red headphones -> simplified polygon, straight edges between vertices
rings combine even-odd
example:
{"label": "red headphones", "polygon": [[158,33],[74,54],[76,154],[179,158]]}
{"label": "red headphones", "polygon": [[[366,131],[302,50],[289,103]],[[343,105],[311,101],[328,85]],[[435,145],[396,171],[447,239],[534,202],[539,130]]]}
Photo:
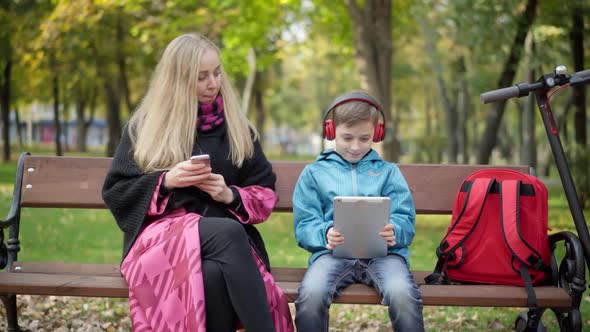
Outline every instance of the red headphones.
{"label": "red headphones", "polygon": [[338,97],[329,107],[325,114],[323,124],[323,137],[328,140],[335,140],[335,127],[332,119],[328,119],[328,115],[333,109],[342,104],[353,101],[361,101],[369,104],[376,108],[381,115],[382,121],[378,121],[375,127],[373,139],[373,142],[381,142],[385,137],[385,116],[379,103],[372,97],[363,93],[351,93]]}

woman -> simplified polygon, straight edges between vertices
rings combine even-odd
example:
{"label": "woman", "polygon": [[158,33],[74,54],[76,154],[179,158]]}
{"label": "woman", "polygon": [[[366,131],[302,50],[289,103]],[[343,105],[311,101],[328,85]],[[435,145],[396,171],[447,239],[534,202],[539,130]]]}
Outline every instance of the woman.
{"label": "woman", "polygon": [[[293,327],[287,301],[269,272],[269,262],[262,238],[253,225],[267,220],[278,199],[274,191],[275,175],[260,146],[257,132],[240,109],[237,98],[220,61],[219,50],[212,42],[200,35],[188,34],[175,38],[166,48],[155,70],[147,93],[131,118],[118,147],[103,187],[103,198],[124,234],[122,273],[128,283],[131,315],[134,330],[149,331],[175,330],[194,331],[234,331],[239,323],[248,331],[292,331]],[[210,154],[210,164],[189,162],[190,156],[199,154]]]}

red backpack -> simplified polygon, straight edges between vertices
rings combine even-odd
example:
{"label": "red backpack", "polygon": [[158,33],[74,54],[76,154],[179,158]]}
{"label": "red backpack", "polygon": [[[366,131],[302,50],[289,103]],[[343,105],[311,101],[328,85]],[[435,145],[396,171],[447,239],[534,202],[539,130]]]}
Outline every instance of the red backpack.
{"label": "red backpack", "polygon": [[438,261],[433,273],[425,279],[428,284],[453,283],[479,283],[523,286],[527,288],[529,307],[536,307],[536,299],[532,286],[548,282],[551,276],[548,234],[548,194],[545,185],[536,177],[511,170],[498,168],[477,171],[468,176],[463,182],[456,198],[452,213],[452,221],[437,250]]}

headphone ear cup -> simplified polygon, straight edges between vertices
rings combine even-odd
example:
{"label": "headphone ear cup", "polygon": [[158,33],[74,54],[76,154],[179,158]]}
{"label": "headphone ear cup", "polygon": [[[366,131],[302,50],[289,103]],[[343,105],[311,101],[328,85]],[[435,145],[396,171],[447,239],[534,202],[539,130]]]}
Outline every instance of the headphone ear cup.
{"label": "headphone ear cup", "polygon": [[380,142],[384,139],[385,131],[384,124],[380,122],[376,125],[374,133],[373,142]]}
{"label": "headphone ear cup", "polygon": [[334,126],[333,121],[332,119],[328,119],[324,121],[324,135],[325,139],[330,140],[334,140],[335,138],[335,130]]}

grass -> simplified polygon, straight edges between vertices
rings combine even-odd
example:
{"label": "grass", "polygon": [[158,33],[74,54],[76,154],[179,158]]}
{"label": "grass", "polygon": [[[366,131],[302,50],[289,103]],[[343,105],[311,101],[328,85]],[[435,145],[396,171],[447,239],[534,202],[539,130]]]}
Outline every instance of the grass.
{"label": "grass", "polygon": [[[19,260],[46,261],[70,261],[116,263],[120,261],[122,246],[122,235],[107,210],[45,209],[27,209],[22,210],[22,222],[20,230],[21,249]],[[512,330],[514,320],[522,308],[495,308],[437,307],[429,306],[424,308],[424,316],[429,331],[468,331],[491,330],[505,331]],[[305,267],[308,256],[307,252],[297,247],[293,235],[291,215],[286,213],[274,213],[268,222],[259,226],[274,266]],[[411,249],[413,270],[433,270],[435,258],[435,250],[450,221],[449,216],[419,216],[417,223],[417,234]],[[331,326],[334,331],[346,331],[350,322],[380,322],[380,326],[388,326],[388,320],[385,308],[381,306],[334,305],[332,310]],[[565,230],[576,232],[564,194],[560,187],[550,186],[549,218],[552,231]],[[16,162],[0,165],[0,214],[7,215],[12,197],[12,188]],[[590,300],[586,292],[582,304],[583,326],[590,326]],[[559,329],[552,313],[548,312],[543,318],[550,331]],[[585,211],[587,221],[590,214]]]}

